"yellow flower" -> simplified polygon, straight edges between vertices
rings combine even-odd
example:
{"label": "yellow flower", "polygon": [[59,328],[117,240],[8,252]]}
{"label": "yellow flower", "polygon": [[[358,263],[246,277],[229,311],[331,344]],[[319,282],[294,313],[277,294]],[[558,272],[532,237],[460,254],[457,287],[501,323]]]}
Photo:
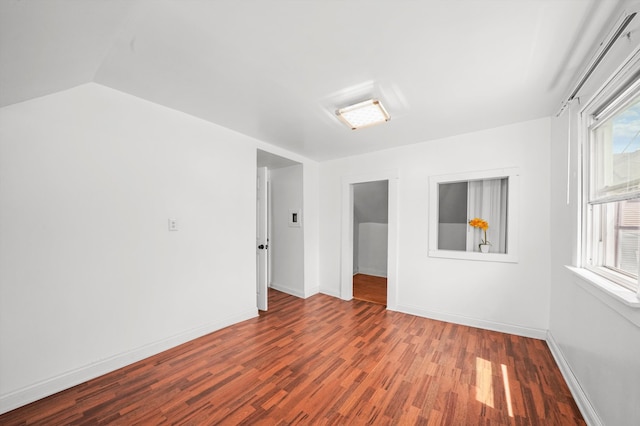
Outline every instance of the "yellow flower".
{"label": "yellow flower", "polygon": [[479,228],[486,231],[489,227],[488,222],[480,218],[475,218],[469,221],[469,225],[476,228]]}
{"label": "yellow flower", "polygon": [[469,221],[469,225],[473,227],[478,228],[484,231],[484,240],[482,240],[482,244],[490,244],[487,239],[487,234],[486,232],[489,227],[489,226],[488,222],[480,218],[475,218]]}

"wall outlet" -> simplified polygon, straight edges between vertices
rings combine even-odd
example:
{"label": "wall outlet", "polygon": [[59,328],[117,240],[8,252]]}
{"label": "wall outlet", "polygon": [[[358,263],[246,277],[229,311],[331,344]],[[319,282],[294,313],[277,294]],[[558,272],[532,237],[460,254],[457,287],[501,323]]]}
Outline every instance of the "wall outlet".
{"label": "wall outlet", "polygon": [[169,231],[177,231],[178,229],[178,223],[177,219],[173,219],[171,218],[169,219],[168,220],[168,227]]}

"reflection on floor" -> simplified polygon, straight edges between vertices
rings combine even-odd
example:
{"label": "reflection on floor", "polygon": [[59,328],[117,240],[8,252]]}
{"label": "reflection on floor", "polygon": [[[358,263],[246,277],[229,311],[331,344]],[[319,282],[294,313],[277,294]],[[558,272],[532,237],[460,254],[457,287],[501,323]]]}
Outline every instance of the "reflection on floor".
{"label": "reflection on floor", "polygon": [[378,304],[386,305],[387,301],[387,278],[367,275],[363,274],[357,274],[353,276],[353,295],[354,299],[366,301]]}

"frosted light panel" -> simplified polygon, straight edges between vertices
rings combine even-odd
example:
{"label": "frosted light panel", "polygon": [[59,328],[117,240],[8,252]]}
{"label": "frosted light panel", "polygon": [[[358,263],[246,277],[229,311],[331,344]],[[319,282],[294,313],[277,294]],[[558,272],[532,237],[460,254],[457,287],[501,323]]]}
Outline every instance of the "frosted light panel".
{"label": "frosted light panel", "polygon": [[387,121],[391,118],[380,102],[376,100],[369,100],[344,108],[337,110],[337,115],[348,125],[354,130],[360,128],[369,126]]}

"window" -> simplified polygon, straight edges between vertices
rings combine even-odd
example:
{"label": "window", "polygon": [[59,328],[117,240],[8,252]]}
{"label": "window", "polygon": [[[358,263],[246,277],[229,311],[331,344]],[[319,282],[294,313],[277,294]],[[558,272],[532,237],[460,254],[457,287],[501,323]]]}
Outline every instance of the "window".
{"label": "window", "polygon": [[586,154],[585,173],[585,191],[584,264],[587,269],[631,290],[638,291],[638,283],[640,251],[640,81],[637,77],[632,83],[622,86],[623,90],[615,92],[615,96],[608,96],[608,100],[586,110],[585,150]]}
{"label": "window", "polygon": [[[438,200],[439,204],[438,219],[438,250],[480,251],[479,245],[485,241],[490,245],[489,252],[494,253],[507,253],[507,210],[508,178],[500,178],[464,181],[438,184]],[[471,227],[468,222],[474,218],[481,218],[490,225],[486,232]]]}
{"label": "window", "polygon": [[[510,262],[517,262],[516,226],[517,218],[517,204],[518,172],[515,168],[437,176],[430,177],[429,252],[429,256],[459,259]],[[474,228],[468,223],[475,218],[480,218],[488,223],[488,230]],[[481,243],[490,242],[487,253],[487,246],[481,248]]]}

